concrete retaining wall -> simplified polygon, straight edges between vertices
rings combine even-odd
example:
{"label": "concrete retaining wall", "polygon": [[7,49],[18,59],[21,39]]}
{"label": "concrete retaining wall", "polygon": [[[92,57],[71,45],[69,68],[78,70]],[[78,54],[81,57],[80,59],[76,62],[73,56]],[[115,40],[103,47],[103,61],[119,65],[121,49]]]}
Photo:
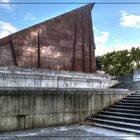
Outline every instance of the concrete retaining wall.
{"label": "concrete retaining wall", "polygon": [[109,89],[111,90],[91,89],[46,89],[40,89],[27,89],[9,89],[5,88],[7,89],[0,89],[0,131],[7,131],[23,129],[29,129],[34,128],[45,127],[54,125],[67,124],[78,122],[83,120],[88,116],[97,112],[119,100],[130,94],[131,94],[131,92],[127,90]]}

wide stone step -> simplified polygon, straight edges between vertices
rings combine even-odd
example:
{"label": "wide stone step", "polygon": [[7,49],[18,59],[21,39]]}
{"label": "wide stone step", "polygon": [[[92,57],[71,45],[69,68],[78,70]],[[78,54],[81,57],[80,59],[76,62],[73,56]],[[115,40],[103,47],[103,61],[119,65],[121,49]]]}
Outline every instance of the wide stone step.
{"label": "wide stone step", "polygon": [[140,103],[140,100],[130,100],[124,99],[126,100],[122,100],[121,102],[125,102],[132,103]]}
{"label": "wide stone step", "polygon": [[121,101],[115,104],[120,105],[125,105],[132,106],[136,106],[140,107],[140,103],[138,103],[132,102],[134,103],[130,102],[123,102]]}
{"label": "wide stone step", "polygon": [[136,97],[127,97],[124,99],[131,99],[136,100],[140,100],[140,98]]}
{"label": "wide stone step", "polygon": [[130,95],[126,96],[128,97],[136,97],[140,98],[140,94],[132,94]]}
{"label": "wide stone step", "polygon": [[108,120],[118,121],[119,123],[119,121],[123,122],[127,122],[131,123],[140,124],[140,119],[131,118],[127,117],[122,117],[114,115],[108,115],[100,114],[96,114],[98,115],[94,115],[94,117],[90,117],[87,119],[91,120],[95,120],[93,119],[98,118]]}
{"label": "wide stone step", "polygon": [[132,94],[140,94],[140,90],[135,90],[135,93]]}
{"label": "wide stone step", "polygon": [[125,132],[131,134],[140,134],[140,131],[135,129],[126,128],[122,127],[109,125],[105,124],[95,123],[89,122],[87,122],[85,123],[91,125],[104,128],[118,131]]}
{"label": "wide stone step", "polygon": [[86,121],[89,123],[87,124],[93,125],[110,129],[112,129],[120,131],[127,132],[131,133],[140,134],[140,91],[139,94],[137,93],[132,94],[128,96],[122,100],[107,108],[97,114],[93,115],[86,119]]}
{"label": "wide stone step", "polygon": [[125,109],[115,108],[111,107],[113,108],[109,108],[105,109],[108,111],[115,112],[120,112],[121,114],[121,112],[125,113],[136,114],[140,114],[140,111],[139,110],[129,109]]}
{"label": "wide stone step", "polygon": [[140,110],[140,107],[139,106],[135,106],[125,105],[121,105],[118,104],[110,106],[111,107],[123,109],[131,109]]}
{"label": "wide stone step", "polygon": [[95,117],[93,122],[104,124],[116,126],[127,128],[130,128],[140,130],[140,124],[129,123],[125,122],[121,122],[116,120],[117,121],[113,120],[108,120],[96,118]]}
{"label": "wide stone step", "polygon": [[133,93],[130,95],[140,95],[140,93],[139,93],[135,92],[137,93]]}
{"label": "wide stone step", "polygon": [[131,100],[140,101],[140,99],[133,97],[128,97],[123,99],[124,100]]}
{"label": "wide stone step", "polygon": [[109,115],[113,115],[122,117],[135,118],[140,119],[140,114],[138,114],[127,113],[119,112],[107,111],[103,111],[99,114]]}
{"label": "wide stone step", "polygon": [[140,96],[136,96],[132,95],[134,96],[128,96],[123,99],[132,98],[136,98],[140,100]]}

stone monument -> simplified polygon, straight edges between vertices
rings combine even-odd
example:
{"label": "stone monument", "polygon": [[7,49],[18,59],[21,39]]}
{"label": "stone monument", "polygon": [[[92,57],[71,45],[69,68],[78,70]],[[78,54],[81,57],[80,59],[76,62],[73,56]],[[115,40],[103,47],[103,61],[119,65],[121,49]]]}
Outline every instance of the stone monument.
{"label": "stone monument", "polygon": [[87,5],[72,11],[51,19],[38,24],[23,30],[15,33],[4,38],[0,39],[0,66],[13,66],[22,67],[47,69],[52,70],[57,70],[78,71],[88,73],[96,73],[95,48],[92,26],[91,10],[92,10],[94,4]]}
{"label": "stone monument", "polygon": [[54,125],[67,124],[75,123],[83,120],[88,116],[97,112],[130,94],[131,94],[128,90],[108,89],[110,87],[118,82],[118,81],[112,79],[110,75],[96,73],[95,48],[92,26],[91,10],[94,4],[90,4],[43,22],[18,32],[1,39],[0,40],[0,131],[9,131],[23,129],[29,129],[42,127],[46,127]]}

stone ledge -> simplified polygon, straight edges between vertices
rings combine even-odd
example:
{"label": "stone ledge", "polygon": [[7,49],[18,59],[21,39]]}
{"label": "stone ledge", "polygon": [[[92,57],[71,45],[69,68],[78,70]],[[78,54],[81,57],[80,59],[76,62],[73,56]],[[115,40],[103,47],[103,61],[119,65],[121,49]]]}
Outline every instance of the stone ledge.
{"label": "stone ledge", "polygon": [[36,87],[43,88],[107,88],[112,86],[119,83],[118,82],[118,81],[109,79],[111,78],[111,77],[107,75],[89,74],[82,73],[78,72],[58,71],[45,70],[41,69],[20,68],[14,67],[0,67],[0,87],[17,87],[36,88]]}
{"label": "stone ledge", "polygon": [[102,94],[108,95],[107,94],[111,95],[109,94],[119,94],[117,95],[125,94],[129,95],[135,92],[136,91],[130,91],[126,89],[81,89],[77,88],[79,89],[62,88],[15,88],[11,87],[13,88],[0,88],[0,95],[8,95],[23,94],[30,95],[34,94],[34,95],[51,94],[82,94],[80,95],[85,94],[93,94],[97,95]]}
{"label": "stone ledge", "polygon": [[105,78],[109,79],[113,78],[112,76],[105,74],[103,74],[93,73],[94,74],[88,73],[89,74],[81,72],[76,72],[70,71],[72,72],[67,71],[59,70],[61,71],[57,70],[49,70],[39,69],[31,68],[15,67],[0,67],[0,73],[4,74],[3,73],[7,74],[5,73],[10,73],[15,74],[13,73],[18,74],[27,74],[42,75],[49,75],[47,74],[54,76],[52,75],[57,75],[57,74],[61,75],[61,74],[65,76],[69,76],[70,75],[75,77],[76,76],[92,77],[94,77],[99,78],[99,77],[103,78],[107,79]]}

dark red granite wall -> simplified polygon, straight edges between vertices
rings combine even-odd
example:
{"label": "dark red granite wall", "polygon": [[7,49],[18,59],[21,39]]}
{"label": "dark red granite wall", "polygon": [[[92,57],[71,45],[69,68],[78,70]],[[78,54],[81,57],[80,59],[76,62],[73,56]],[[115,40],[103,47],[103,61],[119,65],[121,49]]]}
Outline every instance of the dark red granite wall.
{"label": "dark red granite wall", "polygon": [[47,69],[60,70],[79,71],[89,73],[96,72],[95,49],[92,26],[91,11],[93,6],[94,5],[90,4],[67,13],[52,19],[36,25],[16,33],[0,40],[0,65],[14,65],[24,67],[42,68]]}
{"label": "dark red granite wall", "polygon": [[11,66],[15,65],[15,63],[13,53],[11,42],[8,42],[4,44],[5,45],[0,46],[0,66],[5,66],[6,65]]}

